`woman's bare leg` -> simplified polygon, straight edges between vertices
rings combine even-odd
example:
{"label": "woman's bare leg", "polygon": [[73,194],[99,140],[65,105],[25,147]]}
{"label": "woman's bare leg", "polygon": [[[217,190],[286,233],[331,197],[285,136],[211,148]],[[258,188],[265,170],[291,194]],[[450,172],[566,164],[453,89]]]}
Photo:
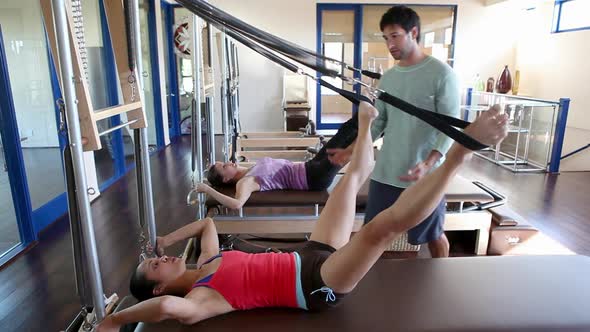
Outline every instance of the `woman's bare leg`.
{"label": "woman's bare leg", "polygon": [[[357,234],[351,239],[349,243],[329,257],[323,265],[321,271],[322,278],[326,285],[338,293],[345,293],[350,292],[374,264],[391,242],[402,233],[415,226],[430,214],[440,201],[445,192],[448,185],[463,163],[472,155],[471,151],[456,143],[447,154],[445,162],[437,169],[420,180],[404,191],[394,205],[379,214]],[[486,145],[492,145],[502,140],[506,135],[507,116],[500,114],[500,107],[494,107],[479,118],[464,131]]]}
{"label": "woman's bare leg", "polygon": [[356,211],[356,196],[372,170],[374,159],[370,127],[373,120],[378,115],[378,111],[368,104],[362,103],[358,113],[359,128],[357,140],[347,172],[340,180],[332,192],[327,202],[311,235],[310,240],[327,244],[337,249],[343,247],[349,240],[353,228]]}

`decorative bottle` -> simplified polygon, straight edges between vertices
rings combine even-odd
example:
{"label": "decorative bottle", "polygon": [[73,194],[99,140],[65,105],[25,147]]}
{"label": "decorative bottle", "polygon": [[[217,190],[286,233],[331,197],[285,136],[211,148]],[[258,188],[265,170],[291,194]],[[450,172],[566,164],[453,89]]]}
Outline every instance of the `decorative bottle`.
{"label": "decorative bottle", "polygon": [[512,87],[512,80],[510,72],[507,65],[505,65],[504,69],[501,74],[497,81],[496,86],[496,92],[504,94],[510,91]]}
{"label": "decorative bottle", "polygon": [[517,95],[519,90],[520,72],[519,70],[516,70],[512,88],[512,93],[513,95]]}
{"label": "decorative bottle", "polygon": [[493,77],[489,77],[487,81],[486,92],[494,93],[494,81]]}
{"label": "decorative bottle", "polygon": [[476,76],[473,83],[475,92],[476,91],[484,91],[484,84],[479,74],[476,74]]}

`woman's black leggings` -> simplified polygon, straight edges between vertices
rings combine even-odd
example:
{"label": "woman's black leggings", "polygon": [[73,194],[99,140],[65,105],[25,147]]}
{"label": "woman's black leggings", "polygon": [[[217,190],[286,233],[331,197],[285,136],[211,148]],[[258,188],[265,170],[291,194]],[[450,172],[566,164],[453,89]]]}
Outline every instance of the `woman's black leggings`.
{"label": "woman's black leggings", "polygon": [[327,149],[338,148],[344,149],[354,142],[357,137],[358,131],[358,115],[356,111],[351,118],[340,127],[338,131],[322,148],[313,159],[306,162],[305,164],[307,181],[309,190],[318,191],[327,189],[332,183],[338,172],[342,167],[331,163],[328,158]]}

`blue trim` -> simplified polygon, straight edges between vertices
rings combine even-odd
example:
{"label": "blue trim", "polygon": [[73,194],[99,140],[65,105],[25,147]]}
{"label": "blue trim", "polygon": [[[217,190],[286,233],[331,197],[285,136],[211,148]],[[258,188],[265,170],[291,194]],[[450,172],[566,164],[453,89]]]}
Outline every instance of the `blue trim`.
{"label": "blue trim", "polygon": [[549,168],[549,172],[554,173],[559,172],[563,144],[567,122],[570,100],[569,98],[560,98],[560,104],[558,112],[552,148]]}
{"label": "blue trim", "polygon": [[67,193],[64,192],[43,205],[32,212],[34,223],[34,230],[37,235],[48,226],[54,222],[63,215],[67,213]]}
{"label": "blue trim", "polygon": [[165,26],[163,29],[167,36],[168,45],[167,45],[166,50],[168,53],[168,64],[167,73],[168,77],[169,101],[168,108],[170,116],[169,118],[170,126],[170,138],[181,136],[179,100],[179,92],[176,56],[174,52],[174,33],[173,29],[174,21],[174,8],[178,6],[168,4],[164,2],[161,2],[162,6],[162,11],[165,18]]}
{"label": "blue trim", "polygon": [[553,33],[556,33],[571,32],[585,30],[590,30],[590,26],[586,27],[582,27],[573,29],[566,29],[557,31],[553,31]]}
{"label": "blue trim", "polygon": [[[469,88],[467,89],[466,98],[466,103],[465,103],[467,107],[470,107],[472,103],[472,100],[473,88]],[[463,119],[464,121],[468,121],[469,117],[469,110],[467,109],[464,110]]]}
{"label": "blue trim", "polygon": [[26,246],[29,243],[37,239],[36,234],[33,229],[33,224],[31,212],[31,205],[26,174],[17,123],[6,55],[1,25],[0,27],[0,135],[2,139],[8,172],[9,181],[21,243]]}
{"label": "blue trim", "polygon": [[[552,25],[552,33],[557,33],[570,32],[584,30],[589,30],[590,26],[585,26],[577,28],[569,29],[561,29],[561,24],[562,8],[563,4],[574,0],[556,0],[554,6],[554,14],[556,9],[558,11],[557,18],[557,22]],[[554,20],[555,18],[555,13],[553,16]]]}
{"label": "blue trim", "polygon": [[130,170],[135,167],[133,162],[131,165],[134,165],[132,166],[126,167],[126,171],[122,174],[118,174],[104,181],[102,182],[104,183],[99,184],[99,189],[101,193],[106,190],[112,185],[126,175],[126,173]]}
{"label": "blue trim", "polygon": [[154,115],[157,147],[161,147],[165,145],[163,124],[161,91],[160,82],[160,75],[158,58],[157,39],[156,25],[155,2],[154,0],[149,0],[148,19],[148,35],[150,55],[152,80]]}
{"label": "blue trim", "polygon": [[[111,41],[110,32],[108,25],[108,20],[106,16],[106,11],[104,5],[104,0],[100,0],[99,5],[100,17],[102,29],[103,49],[102,55],[105,65],[105,76],[107,82],[118,82],[117,75],[117,71],[115,61],[114,52]],[[123,136],[121,130],[116,130],[110,134],[115,163],[115,174],[119,175],[125,173],[126,166],[125,161]],[[120,104],[118,88],[118,84],[114,83],[110,84],[107,84],[107,97],[109,106],[114,106]],[[114,127],[121,123],[120,116],[117,115],[110,118],[110,125]]]}

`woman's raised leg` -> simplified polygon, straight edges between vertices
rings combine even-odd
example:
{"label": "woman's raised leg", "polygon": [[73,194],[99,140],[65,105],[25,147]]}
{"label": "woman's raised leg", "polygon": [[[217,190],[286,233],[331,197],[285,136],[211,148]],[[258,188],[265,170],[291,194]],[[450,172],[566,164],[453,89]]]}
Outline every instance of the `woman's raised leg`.
{"label": "woman's raised leg", "polygon": [[[328,258],[322,266],[321,273],[324,283],[338,293],[345,293],[350,292],[374,264],[391,242],[401,234],[419,223],[432,212],[439,202],[444,194],[448,185],[466,159],[473,155],[471,151],[455,143],[447,155],[444,163],[437,169],[420,180],[404,191],[394,205],[383,211],[374,218],[371,223],[366,225],[343,247]],[[481,116],[464,131],[482,143],[489,145],[497,144],[506,136],[507,128],[507,118],[505,114],[500,114],[500,107],[494,107]]]}
{"label": "woman's raised leg", "polygon": [[378,111],[367,103],[361,103],[358,113],[359,128],[357,140],[348,170],[335,187],[322,211],[318,221],[309,239],[319,242],[327,244],[337,249],[341,248],[349,241],[353,226],[356,212],[356,196],[372,170],[374,159],[370,128],[372,121],[378,116]]}

